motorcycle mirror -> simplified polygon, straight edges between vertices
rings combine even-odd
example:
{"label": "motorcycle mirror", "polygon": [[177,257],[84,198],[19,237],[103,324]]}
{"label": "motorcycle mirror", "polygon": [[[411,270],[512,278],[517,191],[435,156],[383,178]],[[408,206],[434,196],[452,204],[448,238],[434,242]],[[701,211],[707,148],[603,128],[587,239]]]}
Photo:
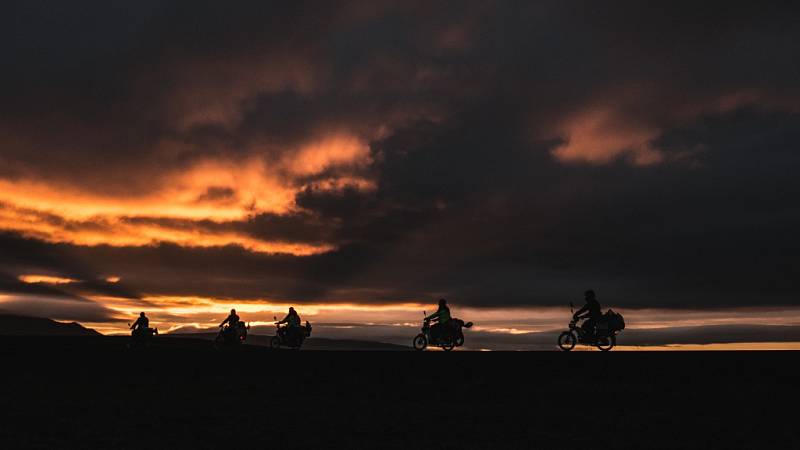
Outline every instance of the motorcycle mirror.
{"label": "motorcycle mirror", "polygon": [[573,308],[574,308],[574,304],[571,300],[570,302],[570,307]]}
{"label": "motorcycle mirror", "polygon": [[426,311],[423,311],[423,315],[426,316],[427,316],[427,315]]}
{"label": "motorcycle mirror", "polygon": [[276,322],[277,321],[277,317],[275,316],[273,316],[273,318]]}

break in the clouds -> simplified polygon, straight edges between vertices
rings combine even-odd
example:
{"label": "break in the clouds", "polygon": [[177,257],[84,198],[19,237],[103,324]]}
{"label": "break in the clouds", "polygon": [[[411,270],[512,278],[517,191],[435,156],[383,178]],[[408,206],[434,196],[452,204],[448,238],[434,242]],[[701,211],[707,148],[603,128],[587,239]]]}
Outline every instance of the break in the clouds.
{"label": "break in the clouds", "polygon": [[[0,44],[6,63],[0,75],[0,269],[5,299],[21,306],[34,293],[59,314],[77,301],[97,305],[85,316],[109,321],[129,308],[160,307],[153,299],[210,298],[227,301],[371,304],[426,303],[443,295],[462,305],[488,307],[560,305],[592,286],[606,302],[625,307],[700,308],[794,306],[798,289],[800,162],[799,14],[791,5],[669,4],[570,2],[238,2],[234,5],[205,2],[66,3],[25,1],[8,4],[0,21]],[[53,277],[29,284],[24,277]]]}

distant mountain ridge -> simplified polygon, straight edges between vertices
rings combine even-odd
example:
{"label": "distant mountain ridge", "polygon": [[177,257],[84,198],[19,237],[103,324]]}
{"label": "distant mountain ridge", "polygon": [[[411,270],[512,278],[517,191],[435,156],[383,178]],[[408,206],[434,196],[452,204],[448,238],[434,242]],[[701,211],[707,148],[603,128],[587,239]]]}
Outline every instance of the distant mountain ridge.
{"label": "distant mountain ridge", "polygon": [[67,323],[59,322],[49,319],[0,313],[0,335],[11,335],[50,336],[101,336],[102,334],[92,329],[87,328],[77,323],[73,322]]}

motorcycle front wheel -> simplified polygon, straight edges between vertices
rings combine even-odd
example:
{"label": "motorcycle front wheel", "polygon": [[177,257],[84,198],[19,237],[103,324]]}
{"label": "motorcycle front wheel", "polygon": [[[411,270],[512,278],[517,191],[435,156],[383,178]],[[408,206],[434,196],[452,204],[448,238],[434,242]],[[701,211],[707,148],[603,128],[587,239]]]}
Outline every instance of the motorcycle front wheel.
{"label": "motorcycle front wheel", "polygon": [[277,336],[273,336],[270,341],[270,348],[273,349],[279,349],[281,345],[281,342],[279,337]]}
{"label": "motorcycle front wheel", "polygon": [[420,351],[424,350],[427,346],[428,342],[426,337],[424,334],[420,333],[414,338],[413,342],[413,346],[415,350]]}
{"label": "motorcycle front wheel", "polygon": [[464,337],[462,334],[455,339],[455,344],[458,348],[458,346],[463,346],[465,341]]}
{"label": "motorcycle front wheel", "polygon": [[603,351],[608,351],[615,347],[616,343],[616,336],[611,336],[609,337],[602,337],[598,338],[596,344],[597,348]]}
{"label": "motorcycle front wheel", "polygon": [[442,345],[442,348],[446,351],[451,351],[454,349],[455,345],[454,341],[450,340]]}
{"label": "motorcycle front wheel", "polygon": [[558,340],[558,346],[564,351],[570,351],[576,346],[577,342],[577,338],[573,332],[569,331],[564,331],[559,335]]}

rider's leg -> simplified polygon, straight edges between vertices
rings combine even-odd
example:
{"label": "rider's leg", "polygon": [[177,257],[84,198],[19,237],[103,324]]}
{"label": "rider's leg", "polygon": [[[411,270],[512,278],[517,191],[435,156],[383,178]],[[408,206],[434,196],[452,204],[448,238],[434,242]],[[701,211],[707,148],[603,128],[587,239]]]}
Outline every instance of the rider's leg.
{"label": "rider's leg", "polygon": [[442,332],[442,324],[438,323],[436,323],[431,326],[431,330],[430,331],[431,337],[434,342],[439,341],[441,338]]}
{"label": "rider's leg", "polygon": [[588,337],[594,337],[595,335],[595,320],[591,319],[586,319],[582,325],[582,327],[584,331]]}

